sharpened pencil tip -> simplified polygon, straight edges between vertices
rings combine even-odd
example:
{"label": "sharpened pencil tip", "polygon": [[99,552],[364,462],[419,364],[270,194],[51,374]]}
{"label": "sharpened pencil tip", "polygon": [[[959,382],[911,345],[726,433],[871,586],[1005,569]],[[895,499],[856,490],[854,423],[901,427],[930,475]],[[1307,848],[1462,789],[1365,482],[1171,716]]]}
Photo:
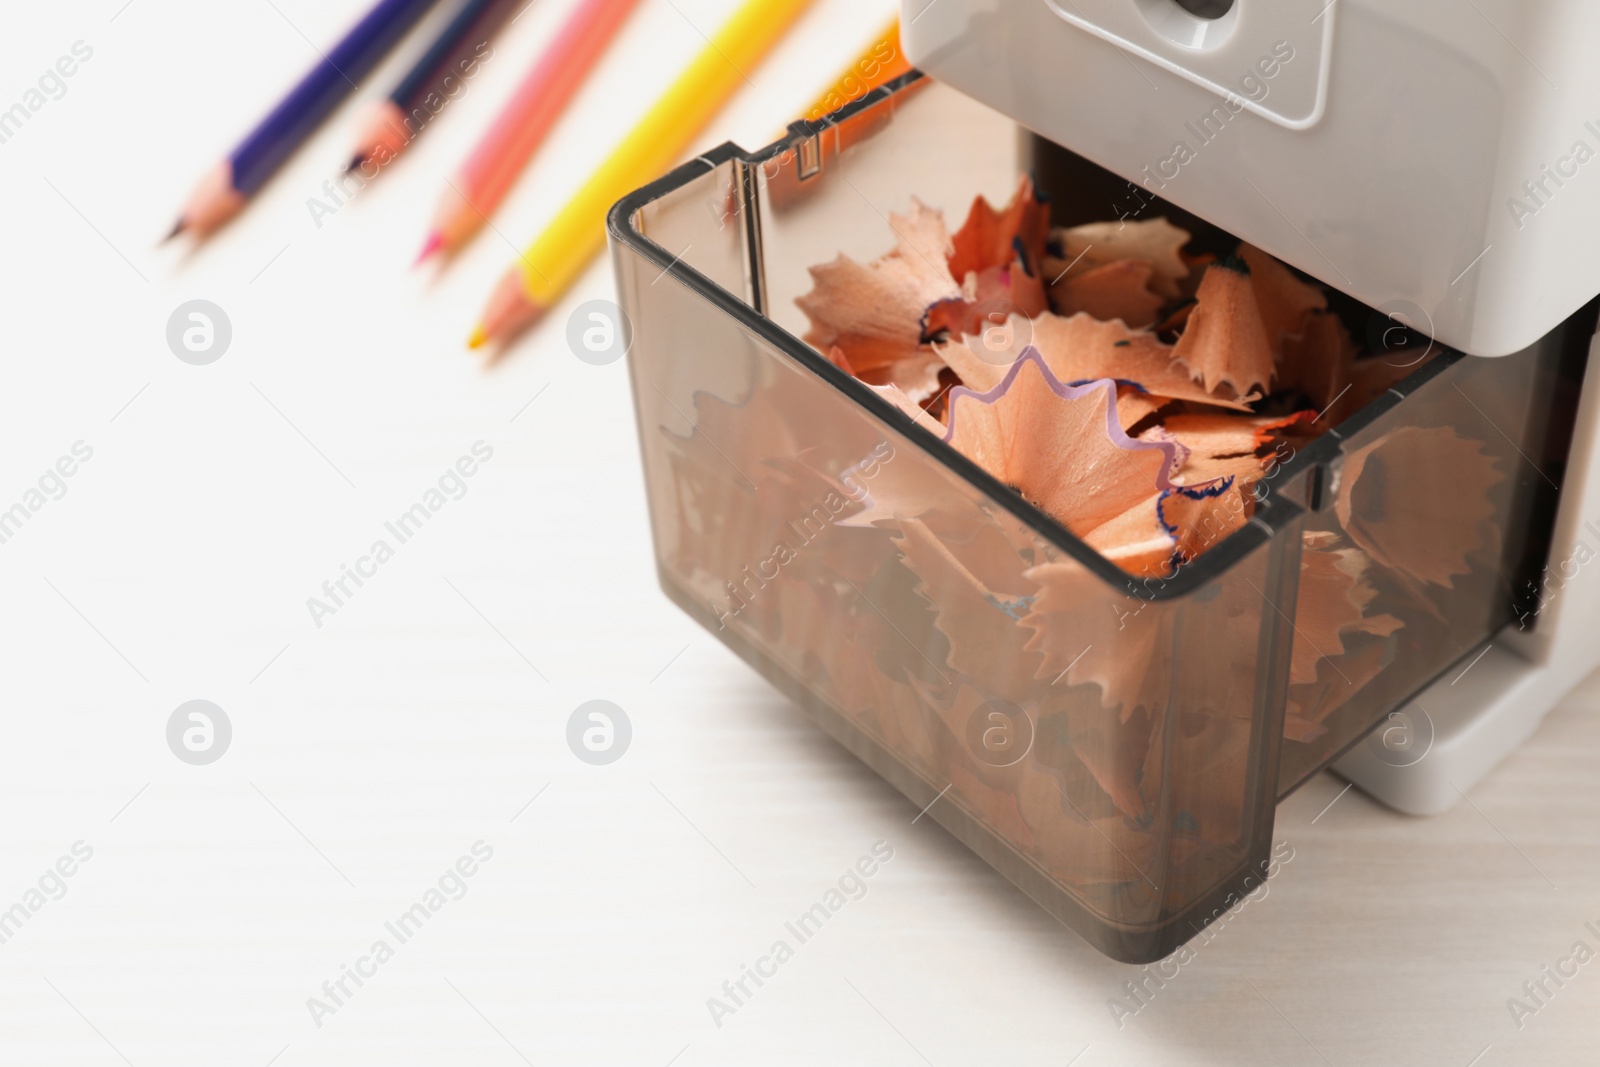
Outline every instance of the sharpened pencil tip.
{"label": "sharpened pencil tip", "polygon": [[423,247],[413,263],[413,267],[419,266],[441,250],[443,246],[443,236],[437,232],[431,232],[427,238]]}
{"label": "sharpened pencil tip", "polygon": [[161,239],[160,244],[166,244],[183,232],[186,227],[186,222],[184,218],[180,217],[174,224],[170,231]]}
{"label": "sharpened pencil tip", "polygon": [[363,167],[367,161],[368,157],[365,153],[356,153],[348,162],[344,172],[347,175],[354,173]]}
{"label": "sharpened pencil tip", "polygon": [[475,350],[481,348],[488,342],[489,338],[487,332],[481,324],[476,326],[468,340],[468,348]]}

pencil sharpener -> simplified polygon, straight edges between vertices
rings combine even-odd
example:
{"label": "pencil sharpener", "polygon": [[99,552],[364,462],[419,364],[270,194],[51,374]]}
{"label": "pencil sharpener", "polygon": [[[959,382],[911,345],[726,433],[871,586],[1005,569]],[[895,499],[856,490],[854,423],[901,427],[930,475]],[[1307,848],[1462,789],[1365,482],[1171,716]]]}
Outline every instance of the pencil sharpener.
{"label": "pencil sharpener", "polygon": [[[902,20],[916,71],[754,153],[728,143],[622,200],[608,218],[621,303],[633,326],[629,360],[660,581],[669,597],[786,694],[823,728],[1039,904],[1113,959],[1153,962],[1194,936],[1270,875],[1276,802],[1329,765],[1401,811],[1439,812],[1524,737],[1567,689],[1600,663],[1599,606],[1581,569],[1600,547],[1600,474],[1591,470],[1597,387],[1584,376],[1600,303],[1600,260],[1575,248],[1600,212],[1600,194],[1548,181],[1536,212],[1509,221],[1525,161],[1566,156],[1583,131],[1499,37],[1426,16],[1432,4],[1349,1],[1288,16],[1250,0],[1192,10],[1174,0],[1050,0],[1006,5],[940,0]],[[976,194],[1003,204],[1030,171],[1060,224],[1164,216],[1191,232],[1195,247],[1227,249],[1246,239],[1326,284],[1331,306],[1373,359],[1401,360],[1392,387],[1277,464],[1257,492],[1253,519],[1167,579],[1134,579],[803,342],[808,269],[843,253],[865,263],[894,244],[889,220],[917,199],[959,220]],[[1521,126],[1537,113],[1548,144]]]}

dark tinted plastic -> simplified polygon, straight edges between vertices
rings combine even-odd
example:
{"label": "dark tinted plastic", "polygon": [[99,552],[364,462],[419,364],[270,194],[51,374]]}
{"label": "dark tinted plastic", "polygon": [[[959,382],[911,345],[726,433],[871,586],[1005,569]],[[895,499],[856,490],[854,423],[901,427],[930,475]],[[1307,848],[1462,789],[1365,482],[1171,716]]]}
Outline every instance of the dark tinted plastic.
{"label": "dark tinted plastic", "polygon": [[[887,214],[907,209],[911,194],[958,217],[978,191],[1002,201],[1015,186],[1018,132],[1010,122],[953,91],[909,76],[816,127],[796,126],[787,139],[752,156],[726,145],[623,201],[610,216],[619,289],[635,333],[630,361],[660,578],[669,596],[799,703],[817,722],[1047,909],[1113,958],[1143,962],[1165,956],[1256,883],[1267,861],[1275,799],[1508,618],[1508,583],[1536,502],[1515,467],[1544,395],[1517,357],[1482,362],[1447,353],[1281,469],[1252,522],[1166,581],[1134,580],[799,341],[804,319],[792,301],[810,286],[805,268],[842,252],[869,259],[888,244]],[[1302,575],[1324,576],[1329,554],[1354,550],[1401,628],[1320,649],[1302,626]],[[1409,573],[1410,559],[1372,558],[1372,544],[1444,537],[1469,513],[1477,543],[1460,555],[1472,565],[1442,586]],[[1408,514],[1420,480],[1459,478],[1462,463],[1500,473],[1479,495]],[[1355,659],[1381,666],[1358,680]]]}

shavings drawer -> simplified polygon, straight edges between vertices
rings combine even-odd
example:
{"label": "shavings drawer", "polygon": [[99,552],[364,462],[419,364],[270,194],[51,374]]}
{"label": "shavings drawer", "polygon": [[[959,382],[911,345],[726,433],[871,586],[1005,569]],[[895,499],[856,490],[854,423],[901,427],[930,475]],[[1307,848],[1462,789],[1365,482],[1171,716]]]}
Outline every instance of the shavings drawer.
{"label": "shavings drawer", "polygon": [[[801,340],[807,322],[794,301],[812,286],[807,268],[843,253],[867,260],[893,238],[886,221],[916,198],[958,215],[977,193],[1002,203],[1017,185],[1019,130],[998,114],[913,73],[817,126],[801,126],[759,153],[723,146],[621,202],[610,218],[617,279],[633,335],[629,358],[660,582],[677,603],[791,697],[825,729],[1029,895],[1107,954],[1128,961],[1156,960],[1193,935],[1267,873],[1275,803],[1487,637],[1519,617],[1518,592],[1542,563],[1566,443],[1560,411],[1577,391],[1560,386],[1567,358],[1556,343],[1494,361],[1437,350],[1332,430],[1284,455],[1255,491],[1249,520],[1170,576],[1133,577]],[[1053,201],[1092,218],[1111,214],[1088,196],[1097,167],[1048,148],[1026,160]],[[1394,326],[1359,307],[1340,307],[1358,336]]]}

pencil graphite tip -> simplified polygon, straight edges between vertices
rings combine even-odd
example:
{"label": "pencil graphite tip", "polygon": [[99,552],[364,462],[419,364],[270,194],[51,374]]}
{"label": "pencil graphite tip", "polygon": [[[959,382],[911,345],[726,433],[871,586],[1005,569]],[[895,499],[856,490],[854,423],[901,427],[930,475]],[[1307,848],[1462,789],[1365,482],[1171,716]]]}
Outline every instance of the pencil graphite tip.
{"label": "pencil graphite tip", "polygon": [[368,155],[362,151],[353,155],[347,163],[344,173],[348,175],[359,170],[365,165],[368,160]]}
{"label": "pencil graphite tip", "polygon": [[160,244],[165,244],[173,240],[185,230],[186,226],[186,219],[180,216],[166,235],[161,239]]}
{"label": "pencil graphite tip", "polygon": [[429,234],[420,252],[413,263],[413,267],[419,266],[440,251],[444,244],[442,235],[436,231]]}
{"label": "pencil graphite tip", "polygon": [[481,313],[478,332],[474,335],[501,345],[508,343],[540,318],[543,309],[525,293],[523,273],[520,267],[513,267],[503,276]]}
{"label": "pencil graphite tip", "polygon": [[468,348],[474,350],[481,348],[488,343],[489,337],[488,332],[481,323],[475,326],[467,342]]}
{"label": "pencil graphite tip", "polygon": [[167,239],[171,239],[181,233],[188,234],[197,240],[204,240],[240,212],[246,204],[246,194],[234,186],[232,163],[225,159],[204,176],[180,211],[178,220]]}

